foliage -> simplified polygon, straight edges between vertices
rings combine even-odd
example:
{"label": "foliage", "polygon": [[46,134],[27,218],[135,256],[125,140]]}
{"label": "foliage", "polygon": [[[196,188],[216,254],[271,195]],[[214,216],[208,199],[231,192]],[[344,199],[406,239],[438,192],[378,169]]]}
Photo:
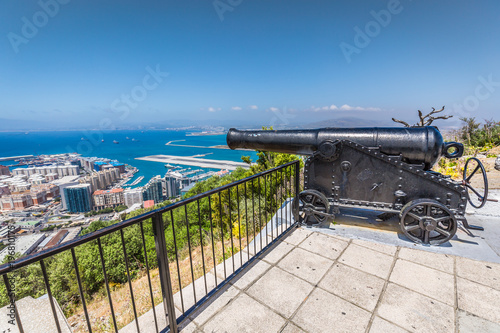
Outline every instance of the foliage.
{"label": "foliage", "polygon": [[[236,186],[231,186],[223,191],[194,201],[181,207],[169,210],[161,215],[164,229],[167,248],[167,254],[170,261],[182,260],[188,257],[190,249],[210,244],[212,240],[220,242],[256,234],[278,208],[284,198],[289,196],[295,170],[291,168],[270,174]],[[149,268],[157,268],[157,261],[152,221],[150,219],[100,237],[100,248],[97,240],[75,247],[75,255],[82,283],[88,302],[104,292],[104,277],[101,264],[100,250],[102,250],[104,265],[110,286],[119,286],[127,282],[127,261],[131,279],[136,278],[145,267],[147,257]],[[71,315],[80,301],[75,268],[71,251],[65,251],[55,256],[44,259],[53,295],[58,301],[66,315]],[[221,187],[263,171],[297,159],[298,157],[286,154],[258,151],[258,161],[248,169],[239,168],[224,177],[214,176],[203,182],[199,182],[186,194],[187,198]],[[40,263],[37,262],[8,275],[16,281],[16,298],[20,299],[27,296],[38,297],[46,293]],[[82,236],[113,225],[119,221],[95,221],[81,232]],[[0,307],[9,303],[4,284],[0,284]],[[125,215],[128,219],[145,213],[151,209],[140,209]],[[90,216],[113,211],[109,208],[98,212],[91,212],[85,215]],[[166,201],[151,208],[156,209],[170,205],[171,201]],[[230,256],[233,248],[229,247],[224,253],[224,257]],[[126,206],[118,206],[113,210],[121,213]],[[45,231],[56,227],[51,225]],[[125,260],[124,248],[128,259]],[[251,163],[250,158],[246,160]]]}
{"label": "foliage", "polygon": [[118,213],[119,212],[126,210],[128,207],[124,205],[118,205],[118,206],[114,208],[114,211]]}
{"label": "foliage", "polygon": [[57,228],[58,226],[54,224],[52,225],[50,225],[45,228],[41,229],[41,232],[46,232],[51,231]]}
{"label": "foliage", "polygon": [[469,146],[483,148],[483,151],[487,151],[495,146],[500,145],[500,123],[492,120],[485,120],[484,125],[477,121],[476,121],[475,117],[463,117],[459,119],[465,124],[458,130],[458,138]]}
{"label": "foliage", "polygon": [[116,213],[123,211],[127,209],[127,206],[123,205],[118,205],[118,206],[114,208],[110,207],[102,209],[98,211],[91,211],[84,214],[86,218],[87,217],[90,217],[102,214],[108,214],[114,212],[118,212]]}

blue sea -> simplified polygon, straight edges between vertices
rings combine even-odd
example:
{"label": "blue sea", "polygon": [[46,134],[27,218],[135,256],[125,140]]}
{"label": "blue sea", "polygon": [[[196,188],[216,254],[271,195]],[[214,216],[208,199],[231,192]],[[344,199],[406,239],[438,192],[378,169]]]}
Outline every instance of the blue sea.
{"label": "blue sea", "polygon": [[[256,157],[255,152],[224,149],[181,147],[165,145],[167,142],[177,140],[186,140],[172,143],[174,144],[200,146],[213,146],[226,144],[224,135],[194,136],[186,136],[192,131],[152,130],[117,130],[109,132],[93,131],[68,131],[16,132],[0,132],[0,157],[6,157],[24,155],[54,154],[76,152],[86,157],[99,157],[117,160],[122,163],[126,163],[139,169],[130,183],[139,176],[145,177],[137,186],[145,185],[148,180],[157,175],[163,176],[167,170],[163,163],[137,160],[135,158],[158,154],[182,156],[190,156],[211,153],[203,158],[222,160],[241,161],[241,156],[250,155],[254,161]],[[0,163],[4,165],[17,164],[13,161],[5,161]],[[191,166],[192,170],[201,168]],[[120,144],[113,144],[114,139]]]}

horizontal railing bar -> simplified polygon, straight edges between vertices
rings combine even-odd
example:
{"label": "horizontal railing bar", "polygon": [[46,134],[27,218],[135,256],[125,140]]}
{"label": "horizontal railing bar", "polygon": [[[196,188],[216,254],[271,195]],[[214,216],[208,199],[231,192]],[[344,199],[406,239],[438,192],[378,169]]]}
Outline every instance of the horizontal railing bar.
{"label": "horizontal railing bar", "polygon": [[192,197],[188,198],[140,215],[132,218],[112,225],[93,232],[87,235],[82,236],[56,246],[47,250],[21,258],[15,261],[0,266],[0,276],[52,256],[101,237],[125,228],[139,223],[150,218],[157,213],[164,213],[187,204],[244,183],[286,167],[292,165],[299,163],[299,159],[259,173],[223,186],[205,192]]}

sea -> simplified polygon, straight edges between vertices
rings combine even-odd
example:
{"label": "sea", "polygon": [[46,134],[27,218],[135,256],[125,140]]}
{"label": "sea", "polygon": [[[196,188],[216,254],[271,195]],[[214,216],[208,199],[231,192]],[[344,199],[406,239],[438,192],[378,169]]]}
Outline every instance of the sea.
{"label": "sea", "polygon": [[[138,160],[134,158],[161,154],[165,155],[190,156],[208,154],[202,158],[221,160],[225,160],[241,162],[241,156],[251,156],[252,160],[256,161],[256,153],[251,151],[209,148],[210,146],[225,145],[226,135],[207,135],[191,136],[192,131],[162,130],[117,130],[113,131],[44,131],[22,132],[0,132],[0,157],[6,157],[24,155],[33,155],[71,153],[76,152],[85,157],[97,157],[113,159],[140,169],[128,183],[129,184],[139,177],[144,176],[143,180],[134,187],[145,185],[151,178],[157,175],[163,176],[168,170],[164,163]],[[184,168],[218,171],[221,169],[211,169],[180,165]],[[5,165],[18,164],[14,161],[2,161],[0,164]],[[165,145],[169,142],[181,146]]]}

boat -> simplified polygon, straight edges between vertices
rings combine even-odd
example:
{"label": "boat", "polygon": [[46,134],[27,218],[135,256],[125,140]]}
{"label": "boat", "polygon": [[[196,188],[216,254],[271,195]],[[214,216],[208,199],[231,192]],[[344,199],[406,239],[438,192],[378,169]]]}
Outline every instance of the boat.
{"label": "boat", "polygon": [[102,139],[101,142],[104,142],[104,139]]}
{"label": "boat", "polygon": [[115,144],[119,144],[120,143],[116,140],[113,140],[114,145]]}
{"label": "boat", "polygon": [[168,168],[172,168],[174,167],[170,164],[165,164],[165,167]]}
{"label": "boat", "polygon": [[129,140],[129,137],[127,135],[126,139]]}
{"label": "boat", "polygon": [[140,141],[135,139],[135,138],[132,138],[132,141],[136,142]]}

